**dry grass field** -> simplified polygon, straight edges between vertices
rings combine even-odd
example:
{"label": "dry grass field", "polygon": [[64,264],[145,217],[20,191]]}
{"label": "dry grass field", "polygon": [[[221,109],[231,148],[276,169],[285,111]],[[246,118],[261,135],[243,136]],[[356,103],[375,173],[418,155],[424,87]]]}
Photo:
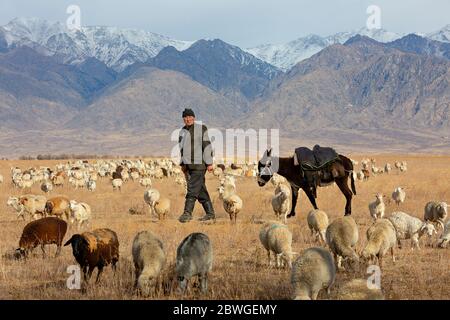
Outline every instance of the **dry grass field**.
{"label": "dry grass field", "polygon": [[[217,190],[218,180],[211,174],[207,174],[207,183],[218,217],[216,224],[203,224],[194,220],[186,224],[179,223],[177,219],[182,212],[184,201],[184,190],[171,179],[153,180],[153,186],[172,201],[172,210],[167,220],[159,222],[147,212],[145,215],[131,215],[128,211],[131,206],[144,206],[143,196],[145,189],[136,182],[126,182],[121,192],[113,192],[109,179],[99,179],[95,193],[82,189],[76,190],[67,186],[53,191],[52,195],[61,194],[92,205],[93,218],[87,229],[107,227],[117,232],[120,243],[120,259],[115,277],[110,267],[106,267],[101,283],[95,286],[93,279],[87,290],[70,290],[66,288],[67,267],[76,263],[72,255],[71,247],[63,247],[61,257],[54,258],[55,246],[46,247],[52,256],[43,260],[39,247],[27,261],[15,261],[4,257],[0,258],[0,299],[141,299],[133,293],[134,273],[131,254],[132,241],[138,231],[151,230],[160,236],[164,242],[168,258],[167,270],[174,263],[177,245],[191,232],[205,232],[212,241],[214,253],[214,264],[209,279],[209,293],[203,296],[194,288],[183,298],[190,299],[290,299],[293,293],[289,283],[290,271],[268,267],[266,253],[261,246],[258,236],[261,225],[252,221],[264,219],[275,219],[270,202],[274,188],[270,183],[261,189],[253,178],[240,177],[237,181],[237,192],[245,204],[236,225],[231,225],[219,199]],[[365,231],[371,223],[367,204],[373,200],[376,192],[382,192],[389,197],[396,186],[406,186],[407,198],[399,209],[422,219],[424,205],[431,200],[450,201],[450,156],[373,155],[379,166],[399,160],[407,160],[409,170],[405,173],[393,172],[372,177],[366,182],[356,181],[357,194],[353,201],[353,216],[359,226],[360,238],[357,248],[359,253],[366,242]],[[421,239],[421,251],[412,251],[408,239],[401,250],[396,250],[397,260],[394,264],[389,256],[385,258],[381,281],[383,290],[387,299],[450,299],[450,249],[440,249],[424,245],[428,241],[425,237]],[[0,161],[0,172],[6,179],[0,186],[0,255],[17,248],[22,229],[28,221],[18,220],[12,209],[6,206],[7,196],[21,194],[10,184],[10,166],[26,167],[45,165],[53,166],[59,161]],[[293,232],[293,249],[296,253],[316,245],[306,225],[306,214],[312,208],[304,193],[300,193],[296,216],[288,221],[289,227]],[[344,214],[344,198],[336,186],[318,189],[318,206],[329,214],[330,221]],[[363,268],[356,274],[338,272],[335,286],[352,277],[367,277]],[[151,298],[158,299],[180,299],[175,293],[159,291]],[[197,204],[194,213],[196,219],[204,214],[201,206]],[[387,215],[398,209],[393,202],[387,205]],[[42,194],[39,185],[34,185],[30,193]],[[65,240],[78,231],[74,227],[70,227]],[[362,156],[352,155],[352,159],[361,160]],[[328,299],[324,292],[318,298]]]}

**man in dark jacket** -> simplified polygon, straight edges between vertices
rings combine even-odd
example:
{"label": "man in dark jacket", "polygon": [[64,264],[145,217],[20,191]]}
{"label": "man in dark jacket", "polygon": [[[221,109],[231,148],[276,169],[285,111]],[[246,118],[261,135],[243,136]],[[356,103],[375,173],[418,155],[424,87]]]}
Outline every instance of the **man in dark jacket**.
{"label": "man in dark jacket", "polygon": [[206,213],[206,215],[199,220],[204,221],[215,219],[214,209],[205,183],[205,174],[207,169],[211,173],[213,169],[213,155],[211,142],[210,142],[206,126],[195,122],[195,115],[193,110],[186,108],[182,115],[185,125],[180,131],[179,140],[181,159],[181,163],[182,169],[186,176],[187,182],[187,192],[185,200],[184,212],[179,218],[180,222],[184,223],[192,220],[192,213],[197,199],[201,203]]}

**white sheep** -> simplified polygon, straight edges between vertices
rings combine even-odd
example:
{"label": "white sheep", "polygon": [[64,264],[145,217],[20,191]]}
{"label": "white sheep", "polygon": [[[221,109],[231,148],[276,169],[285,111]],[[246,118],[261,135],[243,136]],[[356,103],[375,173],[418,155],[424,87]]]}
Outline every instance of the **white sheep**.
{"label": "white sheep", "polygon": [[225,186],[219,188],[219,197],[222,201],[224,210],[228,213],[231,221],[236,223],[237,215],[242,209],[243,205],[243,200],[235,193],[235,189],[232,185],[226,184]]}
{"label": "white sheep", "polygon": [[397,240],[399,248],[401,248],[401,240],[406,239],[411,239],[411,245],[413,250],[415,248],[420,249],[419,244],[419,240],[425,233],[430,237],[437,232],[433,224],[427,221],[424,222],[417,218],[409,215],[403,212],[394,212],[388,219],[393,225],[395,227]]}
{"label": "white sheep", "polygon": [[155,214],[155,206],[156,202],[160,199],[160,194],[158,190],[153,188],[145,191],[144,196],[144,200],[150,208],[151,214]]}
{"label": "white sheep", "polygon": [[437,245],[442,248],[448,247],[447,246],[450,241],[450,219],[446,224],[444,230],[439,239]]}
{"label": "white sheep", "polygon": [[406,192],[405,192],[404,188],[400,187],[398,187],[393,191],[392,196],[392,198],[398,206],[405,201],[406,196]]}
{"label": "white sheep", "polygon": [[22,217],[23,221],[25,219],[24,213],[28,213],[35,221],[40,216],[44,216],[46,202],[47,200],[45,196],[37,195],[26,195],[18,197],[8,197],[7,205],[13,207],[17,212],[17,218]]}
{"label": "white sheep", "polygon": [[283,183],[281,183],[276,187],[274,196],[272,198],[272,207],[276,216],[279,218],[283,217],[285,225],[287,222],[287,216],[291,210],[291,188]]}
{"label": "white sheep", "polygon": [[381,219],[384,217],[385,211],[385,205],[383,201],[384,194],[378,193],[376,195],[376,200],[373,202],[369,203],[369,208],[370,214],[373,220]]}
{"label": "white sheep", "polygon": [[91,208],[88,204],[81,202],[80,203],[74,200],[69,201],[70,217],[70,224],[74,224],[76,221],[78,225],[78,229],[79,229],[90,220],[91,216]]}
{"label": "white sheep", "polygon": [[288,182],[286,178],[276,173],[275,172],[272,176],[271,180],[270,180],[273,185],[273,186],[277,187],[280,183],[288,184]]}
{"label": "white sheep", "polygon": [[448,207],[447,203],[443,202],[439,202],[431,201],[425,205],[424,212],[424,219],[425,221],[429,221],[435,223],[439,225],[444,229],[444,223],[447,216],[447,211]]}
{"label": "white sheep", "polygon": [[157,279],[166,263],[166,255],[162,241],[153,233],[150,231],[141,231],[135,237],[132,246],[132,253],[135,270],[135,289],[139,290],[142,294],[147,295],[150,293],[150,289],[156,285]]}
{"label": "white sheep", "polygon": [[382,292],[381,288],[373,287],[369,287],[368,280],[364,279],[352,279],[337,288],[336,297],[337,300],[384,300],[385,298]]}
{"label": "white sheep", "polygon": [[123,184],[123,180],[118,178],[117,179],[113,179],[112,181],[113,191],[117,190],[117,188],[120,192],[121,190],[121,188]]}
{"label": "white sheep", "polygon": [[270,252],[274,252],[276,259],[276,266],[281,267],[283,263],[291,268],[293,255],[296,254],[292,250],[292,234],[286,225],[280,223],[275,221],[269,221],[263,225],[261,229],[260,228],[259,238],[262,244],[267,251],[269,264],[270,266],[271,264]]}
{"label": "white sheep", "polygon": [[382,268],[382,260],[384,255],[390,250],[393,262],[395,262],[394,248],[397,243],[396,230],[393,224],[387,219],[378,219],[372,226],[368,228],[366,234],[368,242],[367,243],[361,254],[362,258],[370,263],[373,263],[375,259],[378,260],[378,265]]}
{"label": "white sheep", "polygon": [[310,211],[307,216],[307,223],[312,235],[316,237],[316,240],[320,239],[324,245],[326,242],[326,231],[329,224],[329,220],[327,215],[324,211],[316,209]]}
{"label": "white sheep", "polygon": [[385,165],[384,171],[389,174],[389,173],[392,169],[391,164],[387,163]]}
{"label": "white sheep", "polygon": [[151,178],[147,177],[143,178],[142,177],[139,181],[139,182],[141,186],[150,188],[152,185],[152,183]]}
{"label": "white sheep", "polygon": [[294,290],[294,299],[299,300],[316,300],[318,295],[321,290],[326,289],[328,294],[330,294],[330,289],[335,280],[336,272],[335,264],[332,256],[329,251],[323,248],[309,248],[302,252],[293,264],[291,272],[291,284]]}
{"label": "white sheep", "polygon": [[358,228],[354,219],[350,216],[345,216],[335,219],[328,227],[326,233],[326,242],[334,256],[336,265],[338,269],[342,270],[344,268],[341,264],[342,260],[346,263],[347,267],[344,269],[350,269],[357,270],[359,262],[359,257],[356,253],[355,248],[359,238]]}

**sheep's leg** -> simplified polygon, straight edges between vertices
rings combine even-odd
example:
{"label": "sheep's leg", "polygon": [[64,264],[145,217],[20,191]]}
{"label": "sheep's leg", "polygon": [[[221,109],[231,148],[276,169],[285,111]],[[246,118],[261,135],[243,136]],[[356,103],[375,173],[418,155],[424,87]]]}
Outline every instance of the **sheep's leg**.
{"label": "sheep's leg", "polygon": [[271,265],[270,250],[267,250],[268,259],[268,263],[270,267]]}
{"label": "sheep's leg", "polygon": [[96,284],[98,284],[100,280],[101,273],[103,272],[103,266],[98,266],[98,271],[96,279]]}
{"label": "sheep's leg", "polygon": [[318,295],[319,291],[317,290],[313,290],[311,293],[311,300],[317,300]]}
{"label": "sheep's leg", "polygon": [[57,244],[57,249],[56,253],[55,258],[59,256],[61,252],[61,243],[59,244]]}
{"label": "sheep's leg", "polygon": [[378,264],[381,270],[383,262],[382,261],[382,255],[380,254],[377,255],[378,263]]}
{"label": "sheep's leg", "polygon": [[394,247],[391,247],[391,252],[392,260],[395,264],[396,259],[395,258],[394,251]]}
{"label": "sheep's leg", "polygon": [[208,293],[207,292],[208,287],[207,282],[207,277],[208,277],[207,273],[200,275],[200,284],[201,292],[204,294]]}
{"label": "sheep's leg", "polygon": [[46,254],[44,246],[45,248],[45,246],[46,245],[42,243],[41,245],[41,249],[43,253],[43,257],[45,260]]}
{"label": "sheep's leg", "polygon": [[398,248],[401,249],[402,249],[402,245],[400,239],[397,239]]}

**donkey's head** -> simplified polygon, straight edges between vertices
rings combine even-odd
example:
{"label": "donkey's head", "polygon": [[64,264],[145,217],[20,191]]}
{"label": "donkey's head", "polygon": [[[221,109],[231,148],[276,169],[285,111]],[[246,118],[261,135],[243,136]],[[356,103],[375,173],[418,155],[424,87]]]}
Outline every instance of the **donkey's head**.
{"label": "donkey's head", "polygon": [[263,187],[272,177],[274,173],[273,169],[272,168],[272,159],[271,152],[272,154],[272,149],[270,148],[264,152],[264,154],[262,158],[258,163],[258,174],[257,179],[259,187]]}

